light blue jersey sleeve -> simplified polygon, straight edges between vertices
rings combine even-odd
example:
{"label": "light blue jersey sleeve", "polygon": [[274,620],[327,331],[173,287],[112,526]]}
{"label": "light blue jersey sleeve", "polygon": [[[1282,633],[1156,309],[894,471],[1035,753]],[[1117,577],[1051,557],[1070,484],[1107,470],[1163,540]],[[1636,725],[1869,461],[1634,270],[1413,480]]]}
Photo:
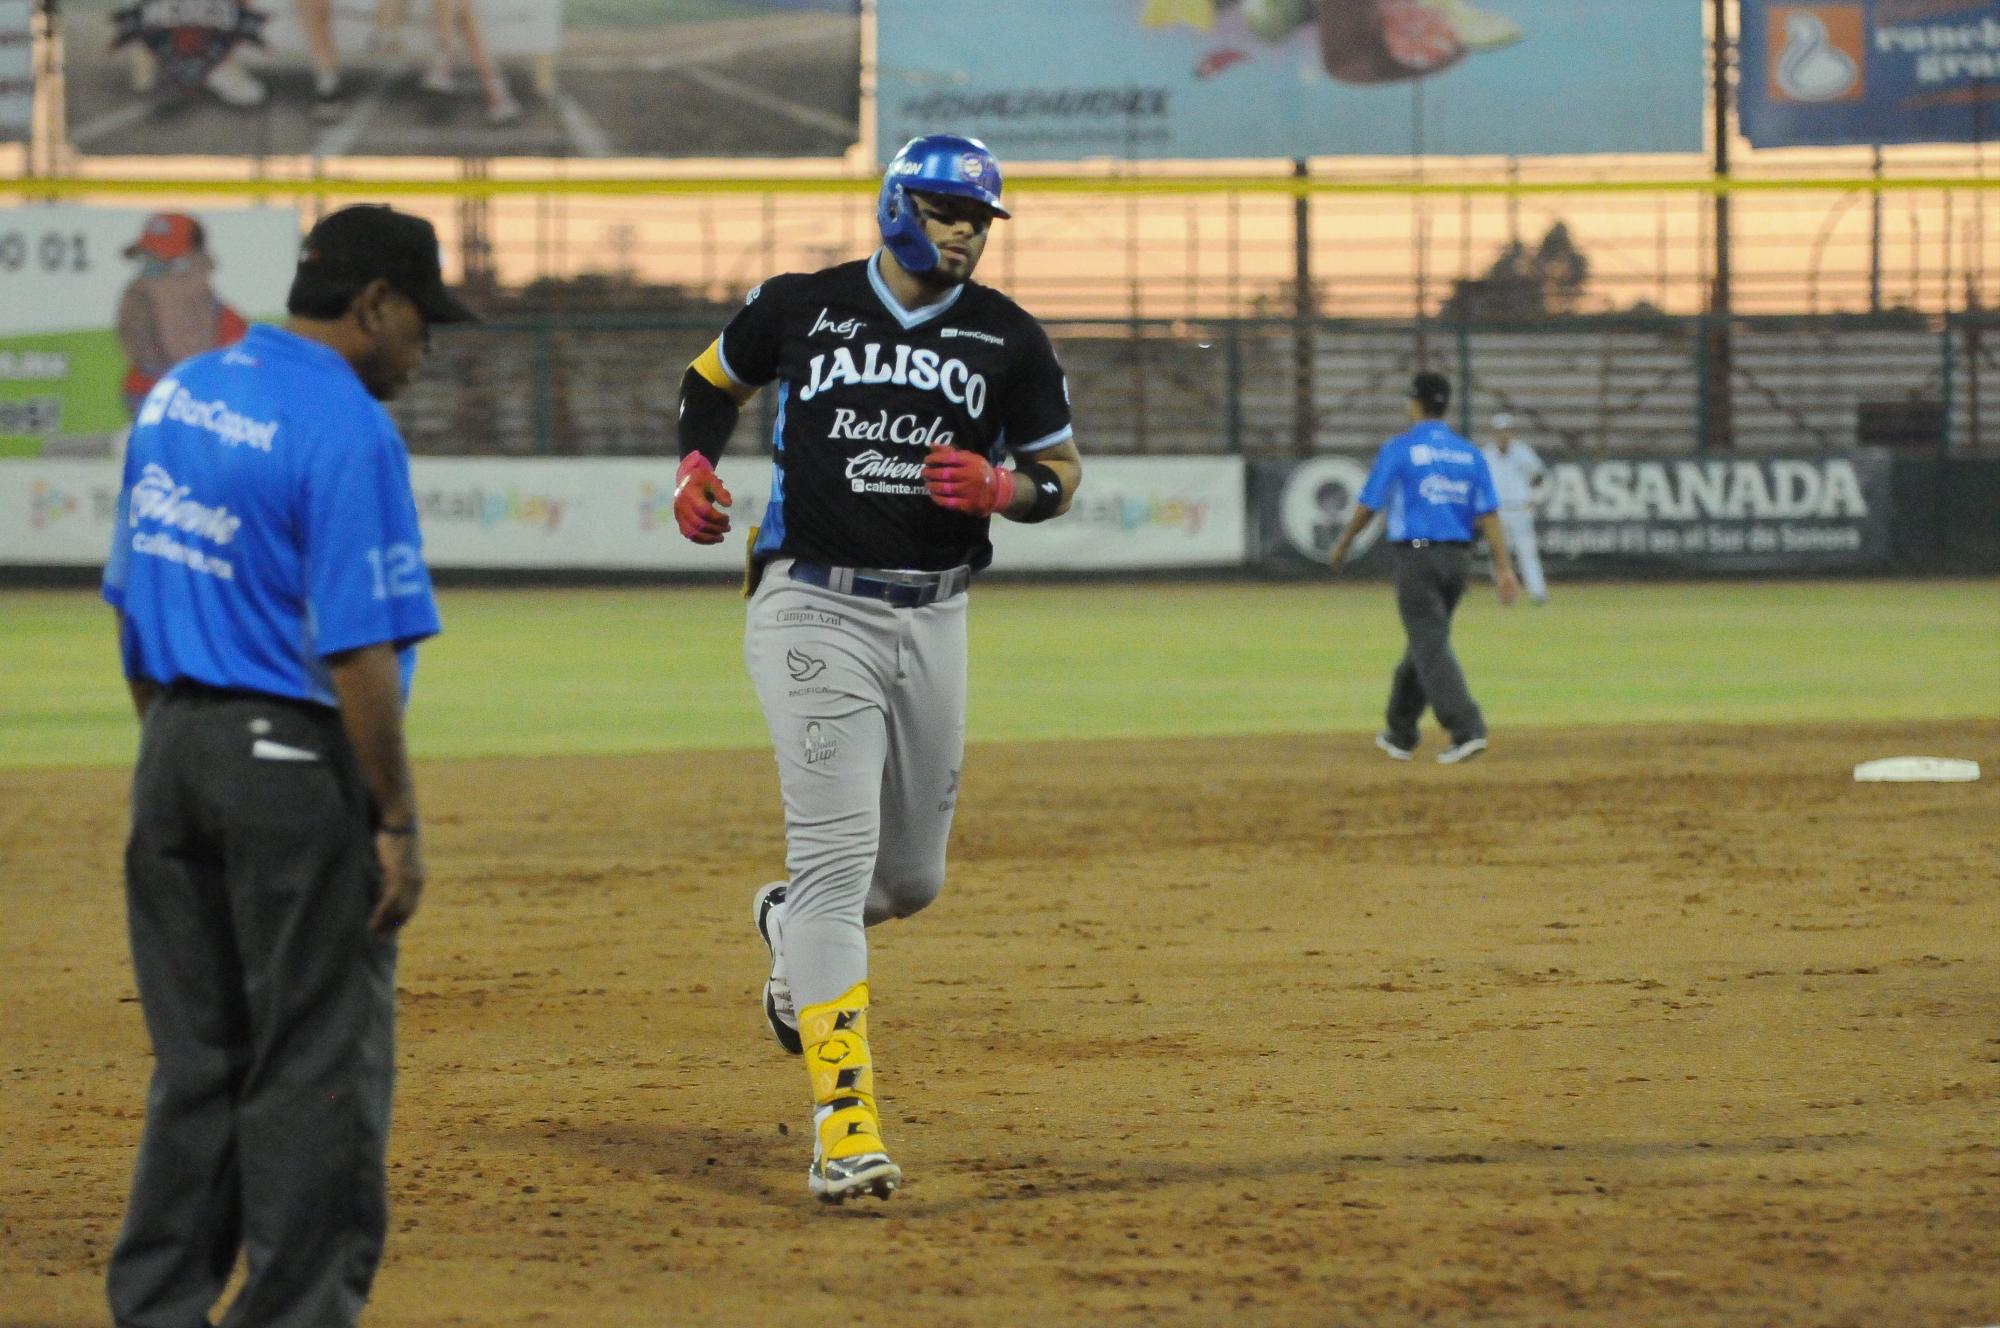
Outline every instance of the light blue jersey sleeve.
{"label": "light blue jersey sleeve", "polygon": [[1406,451],[1398,441],[1391,441],[1379,451],[1357,500],[1361,505],[1379,512],[1389,507],[1392,486],[1396,480]]}
{"label": "light blue jersey sleeve", "polygon": [[[438,633],[439,623],[410,484],[407,456],[386,414],[376,407],[370,418],[326,425],[329,434],[315,441],[301,522],[307,569],[307,594],[319,656],[384,643],[406,646]],[[404,660],[406,685],[412,661]]]}

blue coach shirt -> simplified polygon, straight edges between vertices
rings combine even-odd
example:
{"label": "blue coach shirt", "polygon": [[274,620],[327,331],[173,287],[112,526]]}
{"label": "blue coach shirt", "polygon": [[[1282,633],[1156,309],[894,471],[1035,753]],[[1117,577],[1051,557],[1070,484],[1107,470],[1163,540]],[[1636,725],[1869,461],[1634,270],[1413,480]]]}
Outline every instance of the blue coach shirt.
{"label": "blue coach shirt", "polygon": [[389,415],[335,350],[274,327],[258,325],[237,345],[189,359],[160,380],[143,403],[130,434],[111,555],[104,574],[103,597],[123,614],[122,651],[126,676],[166,684],[184,680],[336,705],[324,656],[388,641],[397,647],[407,699],[417,643],[440,629],[422,546],[405,449]]}
{"label": "blue coach shirt", "polygon": [[1489,467],[1479,449],[1438,420],[1425,420],[1383,445],[1358,499],[1361,505],[1385,513],[1389,541],[1425,540],[1471,542],[1478,517],[1496,511],[1499,505]]}

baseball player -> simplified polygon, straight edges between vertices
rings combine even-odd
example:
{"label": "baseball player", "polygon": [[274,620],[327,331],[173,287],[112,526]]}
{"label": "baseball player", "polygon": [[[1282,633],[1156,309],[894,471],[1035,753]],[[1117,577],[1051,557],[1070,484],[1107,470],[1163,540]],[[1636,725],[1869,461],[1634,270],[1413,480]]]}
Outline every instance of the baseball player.
{"label": "baseball player", "polygon": [[382,405],[410,381],[428,349],[430,325],[472,318],[442,285],[431,224],[378,206],[329,214],[309,233],[288,299],[289,321],[172,367],[144,400],[130,436],[103,596],[117,609],[124,671],[142,723],[126,858],[129,929],[136,979],[155,1060],[130,1202],[108,1268],[108,1297],[117,1328],[182,1328],[203,1323],[244,1250],[249,1272],[223,1323],[244,1328],[335,1328],[357,1322],[381,1256],[386,1226],[385,1148],[392,1094],[395,936],[416,910],[425,877],[402,719],[417,643],[439,631],[402,441]]}
{"label": "baseball player", "polygon": [[1450,621],[1466,587],[1474,530],[1486,537],[1493,551],[1498,595],[1503,604],[1512,603],[1520,589],[1509,563],[1506,536],[1496,515],[1499,504],[1486,462],[1478,449],[1443,423],[1451,386],[1443,374],[1424,372],[1415,376],[1410,393],[1412,428],[1385,444],[1331,553],[1331,566],[1339,572],[1355,539],[1379,511],[1387,511],[1398,608],[1408,643],[1393,676],[1384,729],[1374,741],[1391,759],[1408,761],[1418,745],[1418,724],[1427,705],[1450,734],[1451,744],[1435,758],[1451,765],[1475,757],[1488,748],[1487,727],[1450,644]]}
{"label": "baseball player", "polygon": [[965,740],[967,584],[990,560],[989,517],[1041,523],[1066,511],[1081,478],[1064,377],[1043,328],[1007,297],[972,281],[994,219],[1006,217],[999,164],[978,140],[939,134],[910,140],[886,169],[877,204],[882,246],[868,259],[765,281],[683,377],[675,512],[681,533],[697,543],[718,543],[730,528],[728,492],[713,470],[743,405],[762,384],[779,384],[771,502],[750,540],[745,658],[776,749],[786,822],[788,878],[757,890],[752,915],[772,958],[763,1009],[778,1043],[806,1059],[816,1125],[808,1189],[831,1203],[867,1193],[886,1198],[902,1181],[883,1144],[866,1023],[869,994],[865,927],[917,913],[940,892]]}
{"label": "baseball player", "polygon": [[1549,595],[1538,551],[1534,520],[1534,486],[1548,468],[1530,445],[1516,437],[1514,417],[1503,411],[1492,418],[1496,441],[1481,448],[1491,472],[1499,502],[1499,520],[1530,600],[1537,605],[1547,604]]}

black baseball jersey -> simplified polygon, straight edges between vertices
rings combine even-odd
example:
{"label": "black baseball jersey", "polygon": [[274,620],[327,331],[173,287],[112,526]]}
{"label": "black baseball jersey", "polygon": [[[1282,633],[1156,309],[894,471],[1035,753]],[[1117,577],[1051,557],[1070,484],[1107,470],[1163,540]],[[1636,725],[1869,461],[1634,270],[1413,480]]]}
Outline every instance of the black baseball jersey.
{"label": "black baseball jersey", "polygon": [[1006,451],[1026,456],[1072,437],[1066,382],[1046,333],[1032,316],[992,288],[969,282],[928,307],[903,310],[875,268],[878,258],[849,262],[814,273],[778,275],[756,289],[720,337],[721,366],[732,380],[749,388],[778,380],[772,494],[753,553],[759,562],[783,555],[837,566],[937,570],[991,562],[987,522],[942,508],[927,496],[922,470],[926,452],[940,444],[980,453],[997,463]]}

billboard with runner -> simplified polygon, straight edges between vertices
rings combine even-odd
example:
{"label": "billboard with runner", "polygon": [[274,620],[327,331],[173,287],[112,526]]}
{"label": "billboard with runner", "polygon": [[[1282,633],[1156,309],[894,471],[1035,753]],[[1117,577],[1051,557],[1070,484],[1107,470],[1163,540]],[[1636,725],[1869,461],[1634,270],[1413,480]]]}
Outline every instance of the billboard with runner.
{"label": "billboard with runner", "polygon": [[1842,3],[1782,3],[1777,0],[1743,0],[1740,102],[1744,132],[1755,146],[1977,142],[2000,138],[2000,0],[1846,0]]}
{"label": "billboard with runner", "polygon": [[0,210],[0,433],[0,457],[109,455],[130,421],[130,413],[165,369],[179,360],[240,338],[249,321],[281,317],[298,254],[299,220],[291,208],[215,209],[192,213],[63,206]]}
{"label": "billboard with runner", "polygon": [[840,156],[859,138],[859,0],[231,0],[64,0],[68,134],[80,152],[101,154],[254,154],[597,157]]}
{"label": "billboard with runner", "polygon": [[879,148],[885,158],[912,135],[946,129],[978,136],[1007,159],[1292,157],[1355,154],[1535,154],[1699,150],[1703,116],[1703,7],[1689,0],[1607,4],[1606,0],[1007,0],[879,0]]}

